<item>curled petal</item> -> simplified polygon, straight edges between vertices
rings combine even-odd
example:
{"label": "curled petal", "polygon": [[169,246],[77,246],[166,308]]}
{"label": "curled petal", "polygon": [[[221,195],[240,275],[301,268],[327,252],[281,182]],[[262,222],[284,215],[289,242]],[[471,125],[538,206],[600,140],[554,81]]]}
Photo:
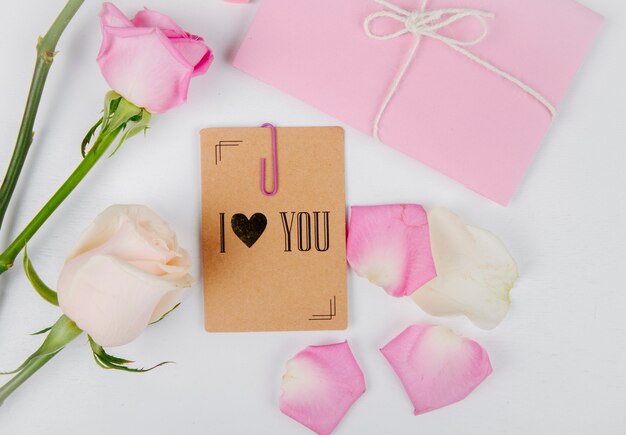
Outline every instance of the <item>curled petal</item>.
{"label": "curled petal", "polygon": [[392,296],[400,297],[409,295],[436,276],[435,267],[431,252],[428,218],[424,209],[418,205],[387,205],[383,206],[352,207],[347,245],[347,254],[348,262],[358,275],[365,277],[373,283],[382,287]]}
{"label": "curled petal", "polygon": [[189,274],[189,270],[191,266],[191,258],[188,252],[180,248],[179,255],[181,256],[175,258],[168,264],[163,264],[162,262],[151,260],[129,260],[128,263],[156,276],[162,277],[165,279],[180,281],[188,281],[192,283],[193,279]]}
{"label": "curled petal", "polygon": [[425,311],[433,315],[465,315],[478,326],[484,329],[494,329],[506,316],[510,303],[509,294],[519,276],[516,263],[500,240],[488,231],[465,224],[459,217],[445,209],[437,209],[429,212],[430,233],[433,253],[438,277],[429,282],[412,295],[415,302]]}
{"label": "curled petal", "polygon": [[99,15],[101,24],[101,26],[120,27],[133,27],[133,23],[129,20],[127,18],[116,6],[109,2],[105,2],[103,6]]}
{"label": "curled petal", "polygon": [[213,56],[211,50],[199,39],[182,38],[170,39],[170,40],[174,46],[187,61],[189,64],[194,66],[194,70],[193,77],[206,73],[213,60]]}
{"label": "curled petal", "polygon": [[458,402],[468,396],[492,371],[488,355],[484,349],[476,342],[459,336],[449,329],[434,325],[415,325],[408,328],[385,346],[381,351],[399,378],[413,404],[415,416]]}
{"label": "curled petal", "polygon": [[172,31],[182,35],[186,34],[185,30],[180,27],[173,19],[168,16],[152,10],[145,8],[138,12],[132,20],[132,24],[137,27],[149,27],[158,28],[162,30]]}
{"label": "curled petal", "polygon": [[[126,243],[127,248],[135,242],[150,245],[150,250],[153,251],[152,259],[159,259],[164,255],[163,251],[177,251],[179,247],[175,233],[166,221],[148,207],[136,205],[113,205],[97,216],[93,222],[82,235],[80,239],[68,256],[68,261],[86,252],[97,249],[105,253],[125,255],[125,248],[121,244]],[[124,226],[125,234],[111,246],[105,247],[103,246],[110,242]],[[123,240],[129,238],[133,240]],[[146,254],[142,254],[141,259]],[[137,247],[131,249],[136,250]]]}
{"label": "curled petal", "polygon": [[365,384],[364,377],[346,341],[338,344],[319,346],[309,346],[287,362],[286,372],[283,376],[281,385],[280,408],[283,413],[321,435],[330,434],[339,423],[352,405],[365,391]]}

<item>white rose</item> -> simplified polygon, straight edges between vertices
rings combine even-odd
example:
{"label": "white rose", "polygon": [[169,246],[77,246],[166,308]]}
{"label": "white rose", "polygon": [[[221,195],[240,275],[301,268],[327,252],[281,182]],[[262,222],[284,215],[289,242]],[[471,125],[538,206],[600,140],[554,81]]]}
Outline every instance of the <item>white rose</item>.
{"label": "white rose", "polygon": [[114,205],[107,209],[95,219],[68,257],[60,276],[58,286],[59,305],[65,314],[102,346],[119,346],[130,342],[139,336],[150,323],[158,320],[180,302],[186,289],[194,283],[188,272],[192,263],[189,254],[179,246],[176,236],[168,224],[149,208],[139,205]]}

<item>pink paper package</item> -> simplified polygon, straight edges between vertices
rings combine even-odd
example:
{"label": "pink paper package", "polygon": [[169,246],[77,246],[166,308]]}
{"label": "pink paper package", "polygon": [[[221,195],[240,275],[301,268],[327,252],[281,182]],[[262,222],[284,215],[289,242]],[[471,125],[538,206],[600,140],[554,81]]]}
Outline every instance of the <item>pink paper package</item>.
{"label": "pink paper package", "polygon": [[508,204],[597,34],[603,21],[602,16],[572,0],[297,0],[262,0],[255,18],[233,62],[237,68],[300,99],[361,131],[379,138],[384,143],[460,182],[469,188],[503,205]]}

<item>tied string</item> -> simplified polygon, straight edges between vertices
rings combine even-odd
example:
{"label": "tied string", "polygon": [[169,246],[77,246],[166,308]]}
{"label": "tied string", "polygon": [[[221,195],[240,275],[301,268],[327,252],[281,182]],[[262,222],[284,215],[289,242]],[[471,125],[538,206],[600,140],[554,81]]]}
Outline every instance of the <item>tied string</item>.
{"label": "tied string", "polygon": [[[434,10],[426,10],[427,0],[423,0],[420,9],[413,11],[409,11],[394,4],[387,0],[373,0],[377,3],[387,8],[387,10],[378,11],[367,16],[364,22],[364,29],[367,36],[375,40],[389,40],[411,34],[415,36],[415,40],[403,64],[383,102],[379,110],[374,123],[374,135],[376,139],[380,140],[379,134],[380,122],[389,104],[395,95],[415,56],[423,36],[427,37],[441,42],[487,69],[514,84],[533,97],[547,108],[553,118],[557,115],[557,109],[543,95],[519,79],[489,63],[469,51],[465,47],[476,45],[484,40],[488,34],[487,18],[495,18],[495,14],[478,10],[469,9],[453,8]],[[482,33],[474,39],[468,40],[462,40],[440,34],[439,31],[463,19],[475,19],[482,26]],[[404,26],[397,31],[384,34],[373,33],[372,23],[379,18],[388,18],[399,22]]]}

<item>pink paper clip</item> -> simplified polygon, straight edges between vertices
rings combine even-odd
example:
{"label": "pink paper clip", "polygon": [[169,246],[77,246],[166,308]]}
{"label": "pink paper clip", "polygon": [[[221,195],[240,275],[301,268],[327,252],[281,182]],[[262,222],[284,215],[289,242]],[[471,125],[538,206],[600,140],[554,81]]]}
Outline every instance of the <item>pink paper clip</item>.
{"label": "pink paper clip", "polygon": [[271,128],[272,134],[272,146],[273,168],[273,191],[268,192],[266,188],[266,158],[261,159],[261,189],[262,193],[266,196],[272,196],[276,195],[278,188],[278,171],[277,148],[277,136],[276,129],[271,123],[266,123],[261,126],[263,128]]}

